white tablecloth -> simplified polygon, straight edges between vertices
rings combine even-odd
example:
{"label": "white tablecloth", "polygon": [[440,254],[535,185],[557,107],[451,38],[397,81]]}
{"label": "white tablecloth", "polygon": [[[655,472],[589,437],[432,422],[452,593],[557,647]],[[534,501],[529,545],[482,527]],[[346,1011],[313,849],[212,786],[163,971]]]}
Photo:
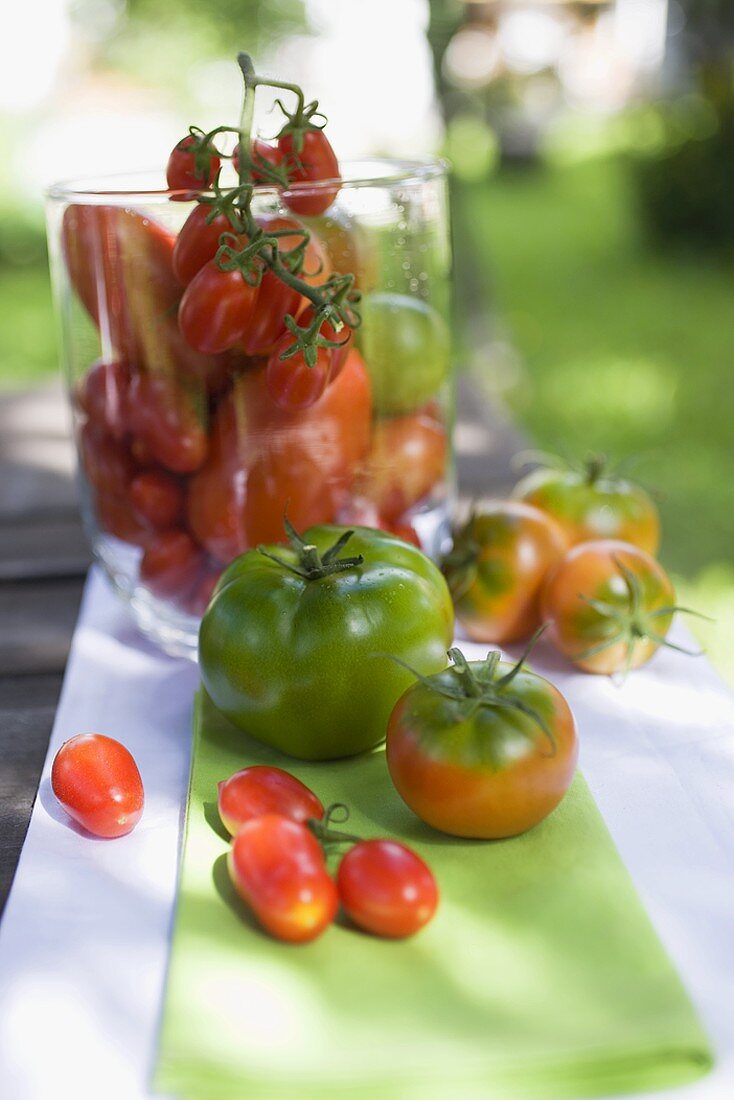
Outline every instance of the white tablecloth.
{"label": "white tablecloth", "polygon": [[[174,904],[177,859],[189,764],[191,703],[198,672],[192,663],[167,657],[143,640],[99,573],[93,569],[86,590],[38,796],[14,885],[0,929],[0,1096],[9,1100],[50,1100],[54,1098],[143,1100],[154,1061]],[[689,1100],[734,1099],[734,700],[706,661],[663,652],[621,688],[604,679],[571,672],[548,651],[537,652],[532,663],[557,683],[575,710],[581,737],[581,767],[664,944],[677,965],[715,1045],[718,1063],[712,1075],[692,1086],[659,1095]],[[140,824],[130,836],[110,842],[80,836],[54,801],[49,780],[51,760],[63,740],[82,731],[101,731],[126,743],[137,759],[146,787],[146,811]],[[465,646],[466,653],[479,657],[479,647]]]}

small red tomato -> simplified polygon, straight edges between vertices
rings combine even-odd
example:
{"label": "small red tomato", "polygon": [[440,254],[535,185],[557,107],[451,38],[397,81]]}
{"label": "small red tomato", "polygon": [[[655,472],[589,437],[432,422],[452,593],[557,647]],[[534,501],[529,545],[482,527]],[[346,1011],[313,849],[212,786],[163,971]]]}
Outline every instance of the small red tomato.
{"label": "small red tomato", "polygon": [[79,407],[96,426],[105,428],[115,440],[122,440],[127,432],[127,404],[130,375],[129,367],[123,362],[115,360],[108,362],[101,361],[92,365],[81,380],[76,391],[76,401]]}
{"label": "small red tomato", "polygon": [[141,777],[133,756],[120,742],[100,734],[79,734],[66,741],[55,756],[52,767],[51,781],[54,794],[69,815],[89,832],[98,837],[111,838],[122,836],[130,832],[141,818],[144,805],[144,792]]}
{"label": "small red tomato", "polygon": [[127,446],[105,433],[104,428],[89,420],[82,428],[79,437],[79,447],[81,464],[88,481],[99,492],[117,496],[124,496],[127,492],[130,481],[134,473],[134,464]]}
{"label": "small red tomato", "polygon": [[200,578],[196,583],[190,593],[182,599],[180,606],[189,614],[200,618],[206,610],[211,600],[215,588],[222,571],[220,566],[206,565]]}
{"label": "small red tomato", "polygon": [[313,818],[320,820],[324,817],[324,805],[306,785],[286,771],[276,767],[261,765],[255,765],[239,771],[226,780],[218,783],[218,809],[222,822],[232,837],[245,822],[268,813],[276,813],[298,822],[304,823]]}
{"label": "small red tomato", "polygon": [[377,839],[358,842],[341,860],[337,876],[337,887],[343,908],[355,924],[367,931],[380,936],[398,938],[412,935],[429,922],[436,911],[439,897],[436,881],[430,869],[416,853],[404,845],[392,840]]}
{"label": "small red tomato", "polygon": [[212,210],[211,206],[204,204],[197,204],[182,227],[176,239],[172,255],[172,264],[175,277],[184,286],[188,285],[201,268],[216,255],[222,234],[232,232],[232,226],[226,215],[219,213],[209,220]]}
{"label": "small red tomato", "polygon": [[312,367],[307,364],[304,354],[300,351],[286,359],[281,359],[281,353],[293,345],[293,336],[287,332],[278,342],[268,361],[266,371],[266,382],[268,391],[272,399],[279,408],[291,411],[304,409],[314,405],[323,394],[328,382],[331,369],[331,360],[330,349],[318,347],[316,361]]}
{"label": "small red tomato", "polygon": [[193,472],[201,466],[207,454],[206,410],[201,394],[187,385],[165,374],[140,374],[133,376],[129,392],[129,421],[132,431],[144,445],[149,455],[168,470],[181,474]]}
{"label": "small red tomato", "polygon": [[132,508],[140,520],[153,528],[164,529],[172,527],[183,517],[184,495],[180,482],[173,476],[161,470],[150,470],[137,474],[130,483],[129,492]]}
{"label": "small red tomato", "polygon": [[234,887],[265,929],[278,939],[296,943],[308,942],[320,935],[334,919],[338,906],[337,888],[327,871],[324,855],[319,843],[307,827],[284,816],[270,813],[250,820],[241,827],[234,839],[228,857],[228,870]]}
{"label": "small red tomato", "polygon": [[286,331],[284,316],[289,315],[297,319],[302,309],[302,297],[298,291],[286,285],[272,271],[266,271],[261,282],[254,311],[249,325],[241,342],[241,347],[246,355],[254,357],[270,355],[279,340]]}
{"label": "small red tomato", "polygon": [[198,580],[204,561],[203,551],[184,530],[173,530],[162,532],[149,542],[143,555],[140,566],[140,581],[155,597],[180,602],[185,600]]}
{"label": "small red tomato", "polygon": [[225,351],[233,347],[241,341],[251,321],[259,289],[248,284],[239,270],[223,271],[213,259],[202,267],[189,284],[180,302],[178,315],[179,327],[188,344],[197,351],[212,354]]}
{"label": "small red tomato", "polygon": [[[167,185],[171,191],[189,191],[198,192],[210,186],[220,168],[220,159],[212,149],[208,150],[202,164],[197,167],[196,154],[203,144],[201,139],[190,134],[176,145],[169,156],[166,172]],[[175,196],[180,199],[189,198],[188,194],[184,196]]]}
{"label": "small red tomato", "polygon": [[[340,172],[337,158],[326,135],[321,130],[310,130],[302,134],[302,148],[296,152],[292,133],[278,139],[278,147],[288,172],[289,181],[305,184],[340,179]],[[286,191],[283,196],[284,202],[295,213],[307,216],[316,216],[323,213],[333,202],[339,189],[339,182],[329,186],[298,189]]]}

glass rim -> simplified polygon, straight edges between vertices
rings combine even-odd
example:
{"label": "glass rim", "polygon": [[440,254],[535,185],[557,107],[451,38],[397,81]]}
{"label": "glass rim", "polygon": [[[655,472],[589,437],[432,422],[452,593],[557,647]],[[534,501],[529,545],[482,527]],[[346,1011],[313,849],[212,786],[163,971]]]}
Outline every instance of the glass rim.
{"label": "glass rim", "polygon": [[[369,157],[340,160],[341,177],[314,181],[292,182],[287,189],[269,184],[254,184],[257,195],[308,194],[319,193],[337,186],[342,189],[412,185],[443,177],[447,174],[450,165],[443,157],[425,157],[411,158]],[[121,181],[133,181],[161,174],[161,170],[137,170],[130,172],[119,172],[56,182],[46,188],[45,195],[48,200],[78,201],[84,199],[88,203],[103,203],[112,200],[165,201],[176,195],[194,202],[191,191],[160,188],[120,186]],[[380,165],[387,170],[380,174],[373,170]],[[350,168],[356,171],[350,176]],[[200,194],[212,194],[210,190]]]}

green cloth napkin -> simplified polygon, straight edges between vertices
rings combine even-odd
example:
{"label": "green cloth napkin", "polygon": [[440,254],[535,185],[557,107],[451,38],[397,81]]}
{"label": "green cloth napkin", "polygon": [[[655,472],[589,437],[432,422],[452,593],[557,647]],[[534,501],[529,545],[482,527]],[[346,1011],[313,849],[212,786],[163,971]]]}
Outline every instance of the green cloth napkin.
{"label": "green cloth napkin", "polygon": [[[582,777],[578,776],[564,802],[545,822],[522,837],[498,842],[463,841],[446,837],[423,825],[403,804],[389,782],[383,752],[331,763],[292,762],[250,740],[223,718],[201,691],[196,708],[192,771],[180,887],[155,1085],[160,1092],[198,1100],[369,1100],[431,1100],[522,1097],[575,1097],[659,1088],[692,1080],[711,1067],[710,1049],[677,975],[657,939]],[[312,787],[324,802],[344,801],[353,809],[348,829],[366,836],[387,835],[404,839],[431,864],[441,888],[441,905],[432,923],[414,938],[402,942],[376,939],[340,922],[312,944],[299,946],[277,943],[259,930],[229,885],[225,861],[227,845],[216,811],[216,781],[251,763],[274,763],[287,768]]]}

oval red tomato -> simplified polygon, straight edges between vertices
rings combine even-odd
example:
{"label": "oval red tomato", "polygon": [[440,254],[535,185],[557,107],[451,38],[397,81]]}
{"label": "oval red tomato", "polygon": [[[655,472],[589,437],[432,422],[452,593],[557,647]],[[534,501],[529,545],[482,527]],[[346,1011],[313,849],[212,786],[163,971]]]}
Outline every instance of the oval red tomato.
{"label": "oval red tomato", "polygon": [[[190,191],[195,193],[209,187],[215,178],[220,167],[220,159],[212,149],[204,159],[203,163],[197,167],[196,152],[202,145],[202,140],[190,133],[176,145],[169,156],[166,172],[167,185],[171,191]],[[190,194],[173,196],[178,199],[191,198]]]}
{"label": "oval red tomato", "polygon": [[212,207],[208,204],[199,203],[194,208],[178,234],[172,253],[172,269],[181,286],[186,286],[204,265],[216,256],[222,234],[232,233],[232,226],[226,215],[219,213],[213,215]]}
{"label": "oval red tomato", "polygon": [[131,504],[137,516],[145,523],[154,528],[165,529],[175,526],[183,517],[184,501],[184,492],[180,482],[176,478],[162,470],[146,470],[136,475],[130,483],[129,492]]}
{"label": "oval red tomato", "polygon": [[242,340],[250,323],[258,293],[258,288],[249,284],[239,270],[222,271],[214,260],[210,260],[197,273],[187,287],[179,305],[178,319],[179,327],[187,343],[198,352],[213,354],[231,349]]}
{"label": "oval red tomato", "polygon": [[406,846],[393,840],[373,839],[359,842],[342,858],[337,875],[337,886],[342,906],[349,917],[361,928],[378,936],[400,938],[414,934],[431,920],[437,908],[439,897],[436,881],[430,869],[418,855]]}
{"label": "oval red tomato", "polygon": [[[289,181],[306,184],[340,179],[340,171],[338,161],[329,140],[321,130],[312,130],[303,133],[301,150],[296,151],[293,136],[289,133],[278,139],[278,147],[287,169]],[[304,188],[284,191],[283,200],[290,209],[299,215],[314,216],[321,214],[332,204],[341,186],[337,182],[330,186],[318,186],[312,189]]]}
{"label": "oval red tomato", "polygon": [[51,780],[53,792],[68,814],[89,832],[98,837],[115,838],[129,833],[141,818],[144,806],[144,791],[139,771],[132,755],[120,742],[100,734],[79,734],[65,742],[55,756],[52,767]]}
{"label": "oval red tomato", "polygon": [[323,852],[317,840],[304,825],[278,814],[267,814],[250,820],[241,827],[233,841],[228,857],[228,869],[232,883],[240,896],[252,910],[263,927],[276,938],[295,943],[307,942],[316,938],[332,923],[338,907],[337,889],[327,871]]}
{"label": "oval red tomato", "polygon": [[184,605],[199,578],[205,559],[202,551],[187,532],[180,530],[159,532],[148,542],[140,564],[140,582],[156,597]]}
{"label": "oval red tomato", "polygon": [[218,808],[221,821],[232,837],[245,822],[268,813],[276,813],[305,824],[309,819],[321,820],[325,814],[323,804],[309,788],[294,776],[280,768],[255,764],[240,771],[218,784]]}

